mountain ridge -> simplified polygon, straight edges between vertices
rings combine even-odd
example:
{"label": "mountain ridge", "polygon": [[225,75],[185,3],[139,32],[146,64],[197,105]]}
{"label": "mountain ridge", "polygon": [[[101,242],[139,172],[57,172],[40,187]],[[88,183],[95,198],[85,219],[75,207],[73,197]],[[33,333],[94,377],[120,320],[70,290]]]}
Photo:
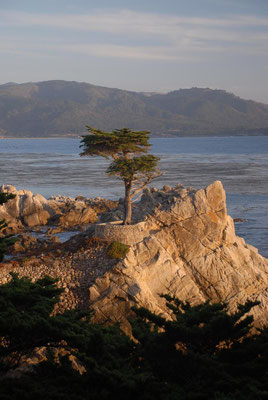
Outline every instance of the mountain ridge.
{"label": "mountain ridge", "polygon": [[218,89],[202,88],[180,89],[163,94],[152,92],[135,92],[114,88],[93,85],[89,83],[72,81],[52,80],[53,81],[30,82],[19,84],[11,82],[0,86],[0,136],[5,137],[77,137],[86,133],[85,125],[90,125],[99,129],[108,130],[125,127],[135,130],[150,130],[153,136],[172,136],[241,135],[257,134],[262,135],[268,135],[268,105],[250,100],[244,100],[234,94]]}

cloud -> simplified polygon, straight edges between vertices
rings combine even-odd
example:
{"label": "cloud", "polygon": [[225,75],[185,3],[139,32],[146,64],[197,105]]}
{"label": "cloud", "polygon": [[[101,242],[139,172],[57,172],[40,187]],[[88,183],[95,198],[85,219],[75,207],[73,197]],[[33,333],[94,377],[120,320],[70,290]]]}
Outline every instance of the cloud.
{"label": "cloud", "polygon": [[[146,13],[123,10],[116,12],[105,12],[100,10],[93,13],[84,15],[76,14],[35,14],[23,12],[4,11],[0,13],[1,25],[11,28],[16,28],[16,33],[22,28],[41,27],[47,32],[55,29],[64,32],[61,42],[55,44],[47,38],[47,44],[42,43],[42,50],[55,49],[83,54],[88,54],[103,57],[110,57],[151,60],[183,60],[190,59],[210,53],[241,53],[254,55],[259,54],[265,55],[268,51],[267,39],[268,35],[268,18],[251,15],[236,15],[229,18],[210,18],[175,16],[152,13]],[[94,43],[85,43],[85,32],[94,32]],[[72,32],[80,32],[82,41],[70,39]],[[102,34],[102,39],[98,44],[98,34]],[[37,36],[42,40],[42,32]],[[131,41],[132,45],[124,44]],[[27,41],[28,47],[32,41]],[[35,41],[31,43],[34,48]],[[21,35],[25,34],[21,29]]]}
{"label": "cloud", "polygon": [[124,33],[128,32],[132,33],[153,34],[169,35],[178,29],[185,28],[201,27],[204,26],[208,28],[214,27],[221,28],[234,28],[255,26],[267,28],[268,22],[268,18],[251,15],[242,15],[230,16],[230,18],[224,18],[184,17],[153,13],[145,13],[128,10],[123,10],[116,12],[104,12],[100,10],[93,13],[84,15],[80,14],[47,14],[7,11],[0,12],[1,22],[9,25],[18,26],[41,26],[80,30],[94,31],[114,33]]}
{"label": "cloud", "polygon": [[175,60],[182,60],[190,59],[184,55],[175,54],[173,48],[170,48],[158,46],[133,46],[93,44],[76,44],[74,45],[66,45],[61,47],[61,49],[70,52],[86,54],[103,57],[116,58],[138,59],[149,60],[164,60],[168,61]]}
{"label": "cloud", "polygon": [[184,61],[193,57],[180,54],[178,53],[174,53],[174,47],[154,46],[133,46],[93,43],[65,43],[60,40],[44,41],[39,41],[38,39],[22,40],[11,40],[7,37],[0,36],[0,53],[23,55],[23,54],[41,56],[45,57],[45,54],[49,53],[52,54],[73,53],[98,57],[113,58],[151,60],[167,61],[178,60]]}

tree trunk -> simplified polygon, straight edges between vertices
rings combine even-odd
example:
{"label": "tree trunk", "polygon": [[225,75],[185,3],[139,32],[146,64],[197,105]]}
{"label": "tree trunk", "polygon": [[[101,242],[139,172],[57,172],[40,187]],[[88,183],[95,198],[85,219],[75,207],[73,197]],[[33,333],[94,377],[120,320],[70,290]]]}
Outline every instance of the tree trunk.
{"label": "tree trunk", "polygon": [[131,198],[130,196],[131,192],[132,182],[125,182],[125,193],[124,212],[124,216],[123,225],[127,225],[131,224],[132,211]]}

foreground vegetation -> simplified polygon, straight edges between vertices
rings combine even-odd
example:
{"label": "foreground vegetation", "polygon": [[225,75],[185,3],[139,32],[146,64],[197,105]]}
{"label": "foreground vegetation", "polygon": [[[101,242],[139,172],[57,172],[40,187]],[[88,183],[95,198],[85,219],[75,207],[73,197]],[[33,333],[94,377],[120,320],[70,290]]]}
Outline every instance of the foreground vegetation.
{"label": "foreground vegetation", "polygon": [[[78,311],[68,311],[60,315],[53,315],[52,311],[62,291],[51,278],[47,277],[34,283],[25,278],[20,279],[14,274],[10,282],[0,287],[0,349],[1,399],[112,399],[211,399],[226,400],[265,399],[268,395],[267,369],[268,353],[268,329],[263,329],[256,334],[248,335],[254,319],[246,314],[256,303],[249,302],[239,308],[235,314],[228,315],[224,304],[205,304],[193,306],[168,296],[164,296],[174,320],[167,320],[142,308],[135,308],[136,318],[131,321],[134,340],[124,334],[117,325],[107,326],[91,323],[91,313],[82,313]],[[23,373],[18,379],[10,378],[10,373],[16,371],[25,358],[32,357],[33,350],[44,346],[46,351],[46,359]]]}
{"label": "foreground vegetation", "polygon": [[[5,220],[5,219],[0,220],[0,262],[3,260],[7,247],[15,243],[16,239],[11,235],[3,235],[2,236],[1,231],[8,226],[8,225]],[[0,205],[2,205],[8,201],[8,200],[16,198],[15,197],[15,195],[10,193],[0,193]]]}

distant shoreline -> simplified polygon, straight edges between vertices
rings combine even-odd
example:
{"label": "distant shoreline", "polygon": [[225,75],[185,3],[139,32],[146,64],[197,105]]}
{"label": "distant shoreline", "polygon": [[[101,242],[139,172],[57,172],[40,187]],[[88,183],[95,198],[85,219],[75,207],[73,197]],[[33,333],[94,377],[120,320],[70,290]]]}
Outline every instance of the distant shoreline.
{"label": "distant shoreline", "polygon": [[64,136],[60,136],[46,137],[15,137],[5,137],[1,136],[0,139],[31,139],[80,139],[82,136],[83,135],[75,137]]}
{"label": "distant shoreline", "polygon": [[[186,134],[178,135],[150,135],[151,138],[167,139],[186,138],[203,138],[201,137],[207,138],[209,137],[213,138],[222,137],[264,137],[268,136],[268,132],[262,134],[259,132],[255,134],[254,133],[248,134],[232,134],[228,133],[224,134],[211,134],[189,135],[184,135]],[[0,136],[0,140],[3,139],[9,139],[14,140],[23,139],[23,140],[27,139],[31,140],[36,139],[40,140],[49,139],[80,139],[84,136],[86,135],[86,133],[80,136],[57,136],[37,137],[33,136],[31,137],[27,136],[23,137],[9,136]]]}

